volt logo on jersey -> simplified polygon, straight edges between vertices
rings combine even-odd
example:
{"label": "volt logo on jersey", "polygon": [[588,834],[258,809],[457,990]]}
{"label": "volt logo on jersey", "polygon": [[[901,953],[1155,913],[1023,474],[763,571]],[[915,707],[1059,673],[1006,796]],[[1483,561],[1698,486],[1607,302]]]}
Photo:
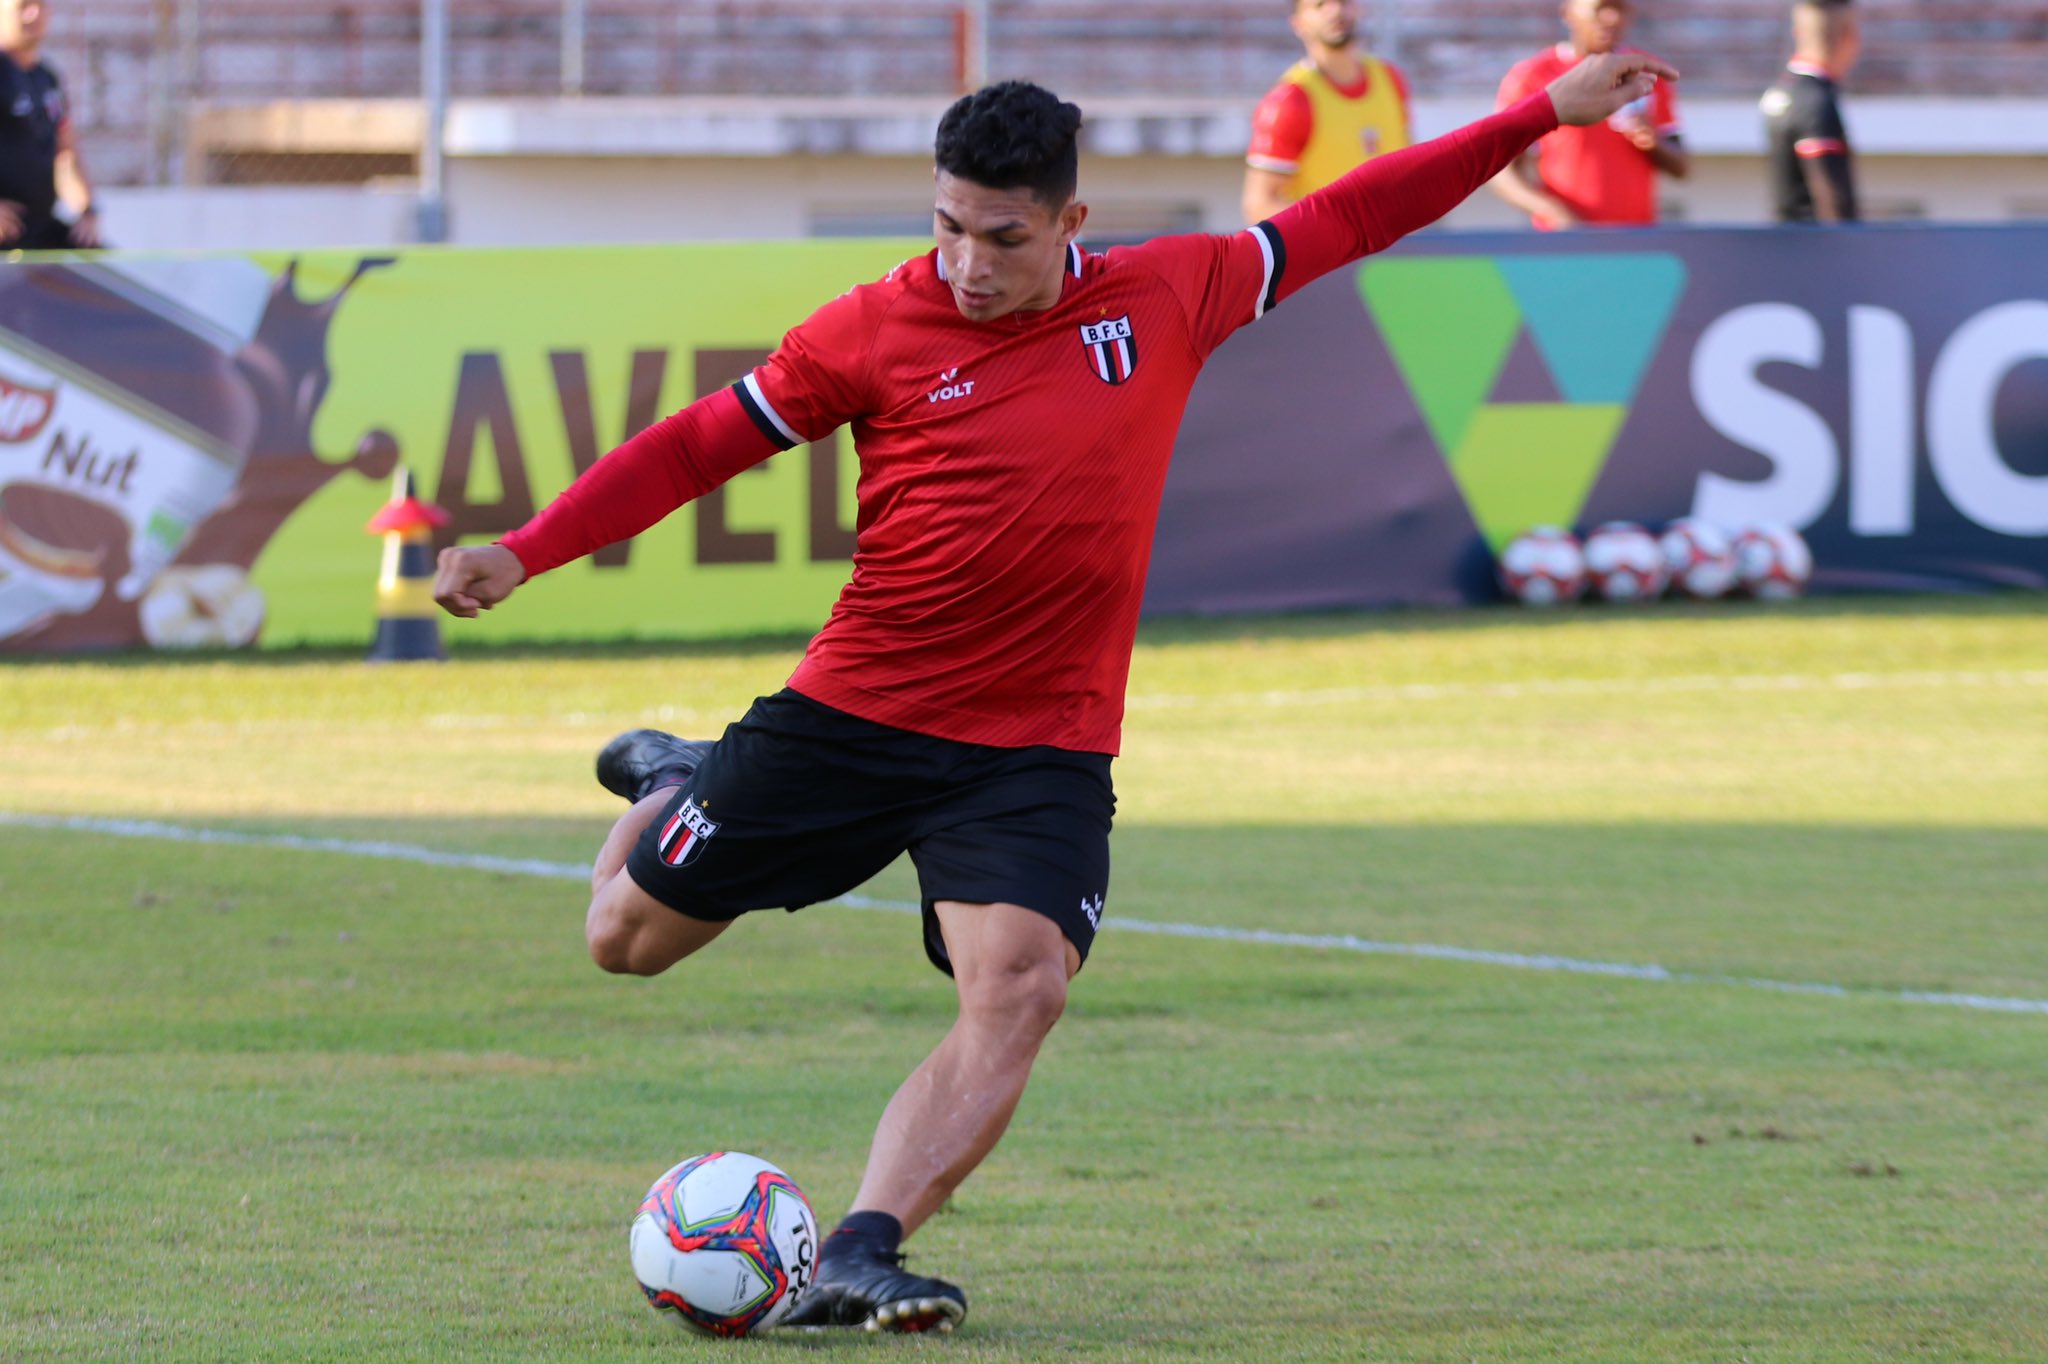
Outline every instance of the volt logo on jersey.
{"label": "volt logo on jersey", "polygon": [[1120,384],[1130,378],[1137,361],[1137,350],[1130,318],[1127,314],[1121,317],[1083,325],[1079,328],[1088,364],[1098,378],[1109,384]]}
{"label": "volt logo on jersey", "polygon": [[951,400],[971,395],[977,382],[971,379],[957,380],[959,370],[957,366],[944,371],[939,377],[939,386],[927,392],[927,404]]}
{"label": "volt logo on jersey", "polygon": [[657,845],[657,853],[664,864],[673,867],[686,865],[700,854],[705,843],[718,832],[721,825],[708,819],[692,798],[686,797],[682,804],[663,826]]}
{"label": "volt logo on jersey", "polygon": [[[1613,448],[1646,370],[1660,346],[1686,282],[1685,263],[1676,254],[1646,253],[1525,256],[1438,256],[1370,261],[1358,273],[1357,286],[1474,520],[1493,550],[1534,525],[1573,526]],[[1616,307],[1588,308],[1588,298],[1617,299]]]}

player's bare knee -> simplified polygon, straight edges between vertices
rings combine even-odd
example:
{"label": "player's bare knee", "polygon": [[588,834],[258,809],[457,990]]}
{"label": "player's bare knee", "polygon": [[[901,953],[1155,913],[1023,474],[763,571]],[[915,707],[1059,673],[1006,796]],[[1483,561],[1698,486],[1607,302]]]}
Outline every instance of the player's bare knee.
{"label": "player's bare knee", "polygon": [[630,933],[618,931],[615,927],[598,923],[594,915],[592,922],[586,925],[586,943],[592,962],[605,972],[615,974],[632,974],[632,939]]}
{"label": "player's bare knee", "polygon": [[649,947],[643,936],[628,925],[603,929],[589,928],[586,933],[587,945],[593,962],[603,971],[613,974],[649,976],[660,974],[671,962]]}
{"label": "player's bare knee", "polygon": [[982,1020],[999,1021],[1023,1035],[1041,1039],[1051,1029],[1064,1011],[1069,982],[1063,960],[1018,959],[986,965],[961,987],[962,1012]]}
{"label": "player's bare knee", "polygon": [[586,943],[592,960],[601,970],[614,974],[653,975],[666,968],[667,962],[656,963],[647,949],[642,923],[635,917],[623,911],[602,888],[594,898],[586,920]]}

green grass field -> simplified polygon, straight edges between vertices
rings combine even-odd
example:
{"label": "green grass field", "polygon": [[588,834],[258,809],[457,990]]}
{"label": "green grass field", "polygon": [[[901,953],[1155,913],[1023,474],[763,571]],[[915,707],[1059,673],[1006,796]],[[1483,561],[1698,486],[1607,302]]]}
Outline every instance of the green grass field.
{"label": "green grass field", "polygon": [[[2048,617],[2035,597],[1529,615],[1501,612],[1167,625],[1147,630],[1134,667],[1109,922],[1005,1144],[912,1245],[913,1264],[963,1281],[974,1310],[951,1339],[694,1341],[656,1321],[629,1279],[625,1226],[646,1183],[680,1156],[730,1146],[783,1163],[830,1222],[845,1209],[882,1101],[949,1021],[949,986],[924,964],[912,915],[851,906],[756,916],[665,978],[607,978],[582,956],[582,890],[571,880],[288,846],[118,837],[78,823],[96,817],[574,863],[588,859],[615,811],[587,774],[595,747],[634,723],[709,733],[787,675],[796,644],[463,654],[448,665],[372,668],[343,657],[0,664],[0,1360],[617,1360],[846,1357],[981,1360],[2048,1360]],[[1667,980],[1128,929],[1137,920],[1666,967]],[[886,903],[915,895],[900,865],[865,892]],[[1915,994],[1980,996],[2005,1010],[1917,1000]]]}

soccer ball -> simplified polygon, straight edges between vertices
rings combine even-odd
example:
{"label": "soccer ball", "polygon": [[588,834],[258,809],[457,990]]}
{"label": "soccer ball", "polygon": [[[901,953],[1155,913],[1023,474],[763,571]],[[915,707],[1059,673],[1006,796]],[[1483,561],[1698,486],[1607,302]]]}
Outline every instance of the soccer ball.
{"label": "soccer ball", "polygon": [[1736,585],[1737,567],[1732,538],[1721,527],[1697,518],[1684,518],[1673,522],[1666,528],[1659,541],[1671,587],[1681,595],[1699,599],[1722,597]]}
{"label": "soccer ball", "polygon": [[651,1307],[675,1324],[716,1336],[737,1337],[774,1326],[795,1309],[812,1282],[819,1240],[814,1214],[804,1194],[786,1173],[766,1161],[738,1152],[714,1152],[687,1159],[664,1173],[647,1192],[632,1224],[629,1243],[632,1269]]}
{"label": "soccer ball", "polygon": [[1578,541],[1567,531],[1553,527],[1536,527],[1506,544],[1499,555],[1498,570],[1502,587],[1514,599],[1531,607],[1564,604],[1577,600],[1585,587],[1585,565]]}
{"label": "soccer ball", "polygon": [[1665,557],[1657,541],[1642,527],[1628,522],[1609,522],[1595,529],[1585,540],[1584,551],[1588,579],[1596,593],[1609,601],[1626,602],[1653,600],[1662,593],[1666,583]]}
{"label": "soccer ball", "polygon": [[1745,591],[1758,599],[1788,599],[1802,594],[1812,576],[1813,560],[1809,547],[1797,532],[1784,525],[1762,525],[1743,530],[1735,539],[1738,581]]}

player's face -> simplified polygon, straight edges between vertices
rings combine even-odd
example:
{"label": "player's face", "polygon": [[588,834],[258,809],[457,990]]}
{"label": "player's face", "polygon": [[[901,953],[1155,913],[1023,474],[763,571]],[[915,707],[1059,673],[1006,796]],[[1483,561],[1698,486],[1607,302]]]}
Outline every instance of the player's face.
{"label": "player's face", "polygon": [[41,44],[47,29],[47,13],[42,0],[0,0],[0,48],[13,48]]}
{"label": "player's face", "polygon": [[1087,208],[1074,200],[1058,211],[1048,207],[1026,189],[995,189],[937,170],[934,235],[956,303],[963,316],[976,321],[992,321],[1021,310],[1042,310],[1058,302],[1068,247],[1080,230]]}
{"label": "player's face", "polygon": [[1306,43],[1333,49],[1347,47],[1354,41],[1357,25],[1357,13],[1353,0],[1297,0],[1292,18],[1292,25],[1296,34]]}
{"label": "player's face", "polygon": [[1562,15],[1574,47],[1582,53],[1595,54],[1610,52],[1620,44],[1628,28],[1633,11],[1627,0],[1564,0]]}

